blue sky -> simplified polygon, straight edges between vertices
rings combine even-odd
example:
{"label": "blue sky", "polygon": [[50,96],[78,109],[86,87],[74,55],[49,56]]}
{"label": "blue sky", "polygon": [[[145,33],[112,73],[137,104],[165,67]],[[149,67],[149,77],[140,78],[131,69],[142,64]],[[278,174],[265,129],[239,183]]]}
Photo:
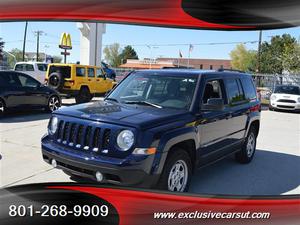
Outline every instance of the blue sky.
{"label": "blue sky", "polygon": [[[129,45],[133,45],[140,58],[151,57],[178,57],[179,49],[184,57],[188,57],[188,44],[194,44],[194,48],[191,54],[191,58],[229,59],[229,53],[237,44],[220,44],[212,45],[207,43],[218,43],[239,42],[258,41],[258,31],[217,31],[197,30],[166,28],[139,26],[111,24],[107,24],[106,33],[103,37],[103,45],[108,45],[116,42],[121,44],[121,46]],[[45,31],[45,35],[41,36],[41,42],[40,47],[41,51],[53,55],[60,55],[61,49],[58,48],[61,33],[66,32],[70,33],[72,37],[73,47],[68,61],[73,62],[79,61],[79,31],[76,26],[76,22],[29,22],[27,42],[27,51],[36,51],[36,38],[33,31],[40,30]],[[13,48],[17,48],[22,49],[22,43],[24,32],[24,28],[25,22],[6,22],[0,24],[0,36],[6,42],[4,51],[9,51]],[[286,33],[290,34],[298,39],[300,38],[300,27],[285,29],[263,31],[263,41],[269,41],[272,36]],[[257,49],[257,43],[247,43],[246,46],[249,49]],[[162,45],[152,48],[152,53],[146,45]],[[170,44],[173,46],[164,46]]]}

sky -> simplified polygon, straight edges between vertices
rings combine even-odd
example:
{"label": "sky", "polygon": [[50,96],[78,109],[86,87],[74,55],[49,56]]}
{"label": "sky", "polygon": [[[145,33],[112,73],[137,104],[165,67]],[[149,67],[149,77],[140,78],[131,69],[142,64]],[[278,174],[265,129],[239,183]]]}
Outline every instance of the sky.
{"label": "sky", "polygon": [[[235,47],[237,43],[242,43],[246,42],[247,49],[252,49],[257,50],[258,45],[259,31],[214,31],[186,29],[153,27],[130,25],[106,24],[106,32],[103,37],[103,46],[118,43],[123,47],[127,45],[132,45],[136,51],[140,59],[147,58],[170,57],[178,57],[180,50],[184,58],[187,58],[189,53],[189,43],[194,46],[190,56],[192,58],[223,59],[230,59],[230,53]],[[61,51],[58,47],[60,39],[61,33],[66,32],[71,34],[73,46],[71,54],[68,58],[68,62],[75,62],[79,61],[80,55],[80,33],[75,22],[29,22],[26,50],[28,52],[36,52],[36,37],[33,32],[39,30],[45,32],[40,38],[40,51],[52,55],[60,55]],[[9,51],[14,48],[22,49],[24,32],[25,22],[2,22],[0,25],[0,36],[5,42],[4,50]],[[262,41],[270,41],[272,36],[288,33],[300,40],[300,27],[272,30],[263,31]],[[150,49],[147,45],[153,46]]]}

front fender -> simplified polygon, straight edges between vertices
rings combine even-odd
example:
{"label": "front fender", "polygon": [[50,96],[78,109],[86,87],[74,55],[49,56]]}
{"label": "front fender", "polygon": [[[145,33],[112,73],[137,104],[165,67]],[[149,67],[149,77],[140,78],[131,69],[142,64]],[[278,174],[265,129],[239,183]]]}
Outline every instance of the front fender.
{"label": "front fender", "polygon": [[199,132],[198,131],[196,127],[183,127],[183,128],[170,131],[163,135],[160,140],[157,149],[158,151],[154,160],[154,173],[160,174],[162,171],[169,152],[172,147],[177,144],[184,141],[189,140],[194,140],[196,148],[197,149],[199,148],[199,144],[200,142],[197,133]]}

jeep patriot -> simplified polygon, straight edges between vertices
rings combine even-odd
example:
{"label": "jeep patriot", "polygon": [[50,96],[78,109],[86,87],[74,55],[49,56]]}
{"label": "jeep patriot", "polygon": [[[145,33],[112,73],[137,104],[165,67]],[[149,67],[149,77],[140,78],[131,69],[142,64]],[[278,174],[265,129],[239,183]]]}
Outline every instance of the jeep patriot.
{"label": "jeep patriot", "polygon": [[61,169],[68,175],[88,178],[103,183],[127,186],[136,186],[182,192],[187,191],[194,170],[233,154],[239,163],[250,163],[254,156],[256,147],[256,140],[259,133],[260,119],[260,104],[251,76],[243,72],[222,70],[213,71],[193,70],[172,70],[151,70],[135,71],[130,74],[101,101],[62,108],[54,112],[49,122],[48,132],[42,139],[42,151],[43,159],[54,167]]}

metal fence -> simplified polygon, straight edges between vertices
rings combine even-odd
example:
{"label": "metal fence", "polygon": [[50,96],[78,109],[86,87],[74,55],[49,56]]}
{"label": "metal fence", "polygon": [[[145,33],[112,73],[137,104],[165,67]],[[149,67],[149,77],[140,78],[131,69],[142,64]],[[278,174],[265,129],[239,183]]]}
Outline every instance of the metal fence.
{"label": "metal fence", "polygon": [[300,86],[300,75],[286,75],[268,74],[254,74],[253,77],[257,87],[264,88],[272,90],[274,89],[276,85],[296,85]]}

